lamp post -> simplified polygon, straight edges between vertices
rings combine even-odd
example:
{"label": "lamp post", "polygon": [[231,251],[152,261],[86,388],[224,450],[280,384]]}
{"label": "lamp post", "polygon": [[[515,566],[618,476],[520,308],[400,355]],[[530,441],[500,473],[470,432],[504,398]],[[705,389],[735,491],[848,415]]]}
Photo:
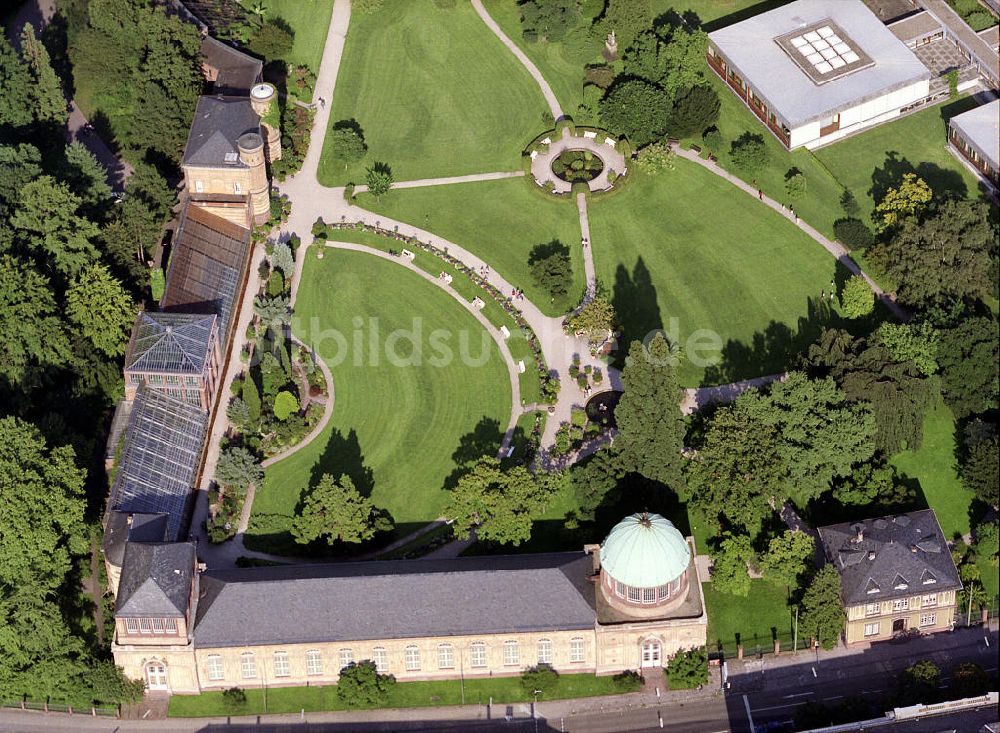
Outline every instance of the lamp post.
{"label": "lamp post", "polygon": [[537,733],[538,729],[538,722],[536,709],[537,703],[537,696],[543,691],[538,689],[534,689],[533,694],[532,717],[534,721],[534,725],[535,733]]}

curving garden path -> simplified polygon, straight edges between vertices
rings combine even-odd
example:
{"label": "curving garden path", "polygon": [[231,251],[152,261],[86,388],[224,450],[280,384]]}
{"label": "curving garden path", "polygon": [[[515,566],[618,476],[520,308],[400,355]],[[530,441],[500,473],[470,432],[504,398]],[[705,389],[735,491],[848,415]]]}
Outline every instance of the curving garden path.
{"label": "curving garden path", "polygon": [[[432,178],[395,182],[390,186],[393,190],[465,183],[498,180],[521,177],[525,174],[521,171],[512,171],[510,172],[500,172],[464,175],[460,176]],[[360,184],[353,189],[355,194],[363,193],[368,191],[368,185]]]}

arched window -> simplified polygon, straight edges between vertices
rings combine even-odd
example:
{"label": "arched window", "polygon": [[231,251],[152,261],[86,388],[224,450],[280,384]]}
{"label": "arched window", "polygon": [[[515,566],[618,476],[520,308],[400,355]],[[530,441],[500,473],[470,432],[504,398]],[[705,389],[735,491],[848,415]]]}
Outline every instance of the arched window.
{"label": "arched window", "polygon": [[537,660],[539,664],[552,664],[553,660],[553,656],[552,641],[548,639],[540,639],[537,644]]}
{"label": "arched window", "polygon": [[645,604],[651,604],[656,602],[656,588],[642,588],[643,596],[642,602]]}
{"label": "arched window", "polygon": [[471,660],[471,667],[476,668],[482,668],[487,667],[487,653],[486,644],[481,642],[476,642],[471,644],[470,650]]}
{"label": "arched window", "polygon": [[515,666],[520,664],[519,655],[519,646],[517,640],[509,640],[504,642],[503,648],[504,660],[504,666]]}
{"label": "arched window", "polygon": [[243,652],[241,655],[241,675],[243,679],[254,679],[256,676],[256,664],[254,652]]}
{"label": "arched window", "polygon": [[377,672],[383,674],[388,672],[388,655],[386,649],[381,647],[377,647],[373,649],[372,660],[375,663]]}
{"label": "arched window", "polygon": [[454,669],[455,665],[453,648],[451,644],[442,644],[438,646],[438,669]]}
{"label": "arched window", "polygon": [[421,666],[420,655],[420,651],[418,647],[414,645],[410,645],[405,648],[404,655],[405,667],[406,671],[419,671]]}

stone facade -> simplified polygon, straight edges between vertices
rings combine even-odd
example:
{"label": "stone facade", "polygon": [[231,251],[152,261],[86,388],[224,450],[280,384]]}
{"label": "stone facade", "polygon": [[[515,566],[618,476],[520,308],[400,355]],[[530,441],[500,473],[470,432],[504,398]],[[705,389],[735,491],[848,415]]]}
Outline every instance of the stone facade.
{"label": "stone facade", "polygon": [[949,590],[850,606],[846,608],[847,616],[845,635],[846,644],[853,644],[886,640],[897,634],[914,629],[922,634],[953,630],[957,610],[956,591]]}

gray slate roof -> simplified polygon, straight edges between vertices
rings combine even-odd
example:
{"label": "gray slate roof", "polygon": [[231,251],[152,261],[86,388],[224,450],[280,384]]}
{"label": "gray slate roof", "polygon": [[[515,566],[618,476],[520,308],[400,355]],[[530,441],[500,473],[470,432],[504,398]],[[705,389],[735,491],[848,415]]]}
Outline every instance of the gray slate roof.
{"label": "gray slate roof", "polygon": [[191,543],[130,543],[126,545],[116,605],[116,617],[134,617],[149,616],[172,617],[184,616],[187,609],[195,562],[195,545]]}
{"label": "gray slate roof", "polygon": [[151,312],[141,311],[137,317],[126,354],[125,371],[162,372],[198,375],[202,374],[212,346],[212,336],[216,327],[217,316],[175,313]]}
{"label": "gray slate roof", "polygon": [[200,96],[191,125],[182,164],[211,167],[246,167],[239,159],[238,138],[247,133],[260,134],[260,118],[253,110],[248,97],[220,96]]}
{"label": "gray slate roof", "polygon": [[967,142],[983,157],[990,162],[994,170],[1000,170],[1000,99],[978,107],[951,118],[949,125],[956,129]]}
{"label": "gray slate roof", "polygon": [[107,559],[116,566],[121,567],[124,559],[125,546],[130,542],[162,542],[168,540],[167,534],[169,523],[168,515],[161,513],[150,514],[110,511],[107,518],[103,540],[103,550]]}
{"label": "gray slate roof", "polygon": [[[710,41],[788,126],[793,129],[919,81],[931,79],[931,73],[919,60],[876,16],[861,0],[799,0],[710,33]],[[851,41],[874,61],[873,65],[822,84],[815,84],[774,40],[781,35],[826,19],[841,27]]]}
{"label": "gray slate roof", "polygon": [[841,595],[846,606],[888,599],[961,588],[961,583],[942,530],[932,510],[922,510],[904,514],[822,527],[818,531],[827,559],[834,564],[841,576]]}
{"label": "gray slate roof", "polygon": [[300,643],[544,631],[592,628],[595,622],[594,587],[587,579],[592,570],[592,560],[584,553],[552,553],[531,555],[431,560],[383,561],[209,571],[202,574],[194,639],[198,648],[277,643]]}
{"label": "gray slate roof", "polygon": [[262,61],[246,54],[208,35],[202,42],[200,51],[205,64],[218,72],[212,88],[216,94],[224,94],[247,95],[251,87],[260,79],[262,71]]}
{"label": "gray slate roof", "polygon": [[127,429],[122,454],[108,504],[110,511],[168,514],[167,539],[177,540],[182,533],[188,499],[195,482],[202,451],[208,416],[199,407],[171,397],[160,391],[142,386],[137,393]]}

